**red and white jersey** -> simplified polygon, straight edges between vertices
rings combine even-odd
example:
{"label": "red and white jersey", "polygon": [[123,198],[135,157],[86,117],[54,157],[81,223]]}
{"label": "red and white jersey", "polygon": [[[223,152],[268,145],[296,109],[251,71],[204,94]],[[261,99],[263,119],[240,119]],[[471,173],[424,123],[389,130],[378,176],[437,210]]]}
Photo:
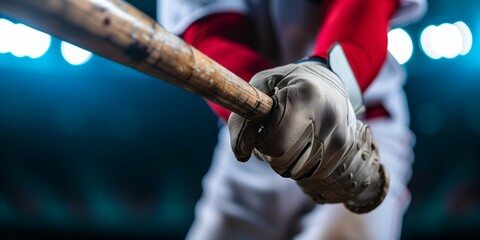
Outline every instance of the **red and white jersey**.
{"label": "red and white jersey", "polygon": [[[323,1],[307,0],[298,0],[294,1],[288,0],[158,0],[158,19],[167,31],[180,35],[194,22],[204,17],[212,14],[229,12],[238,13],[248,16],[254,22],[255,30],[255,42],[258,52],[274,65],[281,65],[294,62],[311,54],[322,22],[321,14],[324,7]],[[378,75],[364,93],[365,104],[381,102],[383,104],[386,96],[396,94],[401,90],[406,78],[403,68],[389,55]],[[393,27],[406,25],[422,17],[426,10],[426,0],[399,0],[399,6],[390,22]],[[393,109],[388,109],[390,115],[395,114]]]}
{"label": "red and white jersey", "polygon": [[[285,64],[293,62],[310,54],[321,23],[318,16],[322,11],[322,1],[308,0],[297,0],[293,1],[289,0],[159,0],[158,5],[158,19],[160,23],[166,30],[178,35],[184,32],[187,27],[197,20],[208,15],[223,12],[237,12],[250,16],[255,22],[257,34],[257,42],[260,47],[260,52],[265,56],[267,56],[272,63],[281,64]],[[407,25],[415,21],[423,16],[426,10],[426,0],[400,0],[400,6],[391,21],[392,26],[400,26]],[[280,48],[280,52],[276,51],[272,47],[272,42],[277,42]]]}
{"label": "red and white jersey", "polygon": [[[360,35],[372,35],[372,28],[376,27],[372,41],[383,37],[381,44],[373,43],[367,38],[359,38],[370,47],[365,53],[368,58],[357,58],[361,70],[368,66],[370,53],[382,49],[373,57],[377,64],[375,72],[362,79],[370,79],[363,92],[367,113],[367,120],[379,145],[382,162],[388,167],[390,174],[390,190],[384,202],[374,213],[365,215],[365,225],[369,235],[368,239],[398,239],[404,211],[410,197],[406,185],[411,173],[411,133],[408,127],[408,109],[403,87],[406,76],[402,67],[390,55],[385,59],[387,45],[386,41],[388,24],[395,26],[406,25],[420,18],[426,10],[426,0],[349,0],[163,0],[158,1],[158,20],[167,30],[178,35],[245,80],[258,71],[280,65],[291,63],[308,56],[318,47],[318,36],[324,36],[318,26],[325,26],[325,6],[329,3],[353,3],[366,11],[354,8],[333,12],[343,16],[354,15],[361,11],[362,24],[346,20],[347,28],[340,28],[336,24],[326,36],[338,29],[345,30],[348,34],[341,37],[349,41]],[[231,150],[228,128],[221,129],[211,168],[203,182],[204,191],[196,209],[195,221],[186,239],[227,239],[235,235],[239,239],[277,239],[290,238],[284,234],[300,231],[294,239],[322,239],[327,230],[339,222],[337,216],[345,216],[338,205],[312,207],[312,211],[307,213],[305,203],[310,202],[294,182],[280,177],[263,161],[251,160],[243,164],[237,164]],[[388,16],[384,15],[384,22],[377,25],[369,13],[370,9],[378,7],[377,3],[390,5]],[[238,16],[218,17],[226,12],[248,18],[247,32],[245,26],[229,20],[238,20]],[[387,111],[369,119],[368,109],[380,109],[375,106],[382,106]],[[230,114],[213,107],[216,114],[224,119]],[[350,30],[359,30],[359,26],[363,27],[350,38]],[[296,224],[296,220],[302,221],[303,226]],[[319,44],[326,50],[328,44]],[[227,31],[214,32],[220,28]]]}

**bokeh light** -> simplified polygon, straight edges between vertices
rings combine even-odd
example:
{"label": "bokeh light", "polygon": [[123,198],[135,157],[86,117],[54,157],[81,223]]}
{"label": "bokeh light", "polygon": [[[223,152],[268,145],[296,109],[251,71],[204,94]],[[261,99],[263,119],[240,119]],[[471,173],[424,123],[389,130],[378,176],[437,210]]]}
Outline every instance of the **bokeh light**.
{"label": "bokeh light", "polygon": [[10,53],[17,57],[25,57],[27,56],[34,59],[43,56],[48,50],[50,46],[51,42],[51,36],[47,34],[40,31],[34,29],[23,24],[15,24],[5,19],[0,19],[0,53]]}
{"label": "bokeh light", "polygon": [[463,41],[462,36],[460,32],[457,27],[456,28],[453,24],[446,23],[439,25],[435,32],[433,36],[434,38],[434,48],[440,51],[443,57],[448,58],[453,58],[459,55],[462,50],[463,46]]}
{"label": "bokeh light", "polygon": [[433,25],[430,25],[423,30],[421,34],[420,41],[421,47],[425,54],[429,57],[433,59],[438,59],[442,57],[440,53],[434,47],[433,40],[434,40],[433,36],[435,31],[437,27]]}
{"label": "bokeh light", "polygon": [[463,45],[460,55],[464,55],[468,54],[472,47],[473,39],[471,31],[469,27],[464,22],[460,21],[457,22],[453,24],[456,28],[457,27],[461,34],[463,41]]}
{"label": "bokeh light", "polygon": [[0,19],[0,53],[6,53],[10,52],[11,47],[12,43],[12,37],[11,33],[13,28],[15,24],[5,19],[1,18]]}
{"label": "bokeh light", "polygon": [[13,28],[11,28],[10,34],[12,35],[13,39],[10,46],[10,53],[17,57],[26,57],[30,49],[29,46],[32,39],[30,35],[30,28],[25,25],[21,24],[15,24]]}
{"label": "bokeh light", "polygon": [[473,40],[471,31],[467,25],[463,22],[459,21],[454,24],[444,23],[438,26],[430,25],[423,30],[420,39],[420,44],[422,49],[427,56],[433,59],[447,58],[449,59],[454,58],[460,55],[466,55],[471,49]]}
{"label": "bokeh light", "polygon": [[404,30],[400,28],[392,29],[388,34],[388,50],[400,64],[406,63],[411,57],[413,53],[413,44],[411,39],[408,33]]}
{"label": "bokeh light", "polygon": [[69,63],[73,65],[80,65],[85,63],[89,61],[92,56],[92,53],[76,46],[67,42],[62,41],[61,46],[61,52],[64,59]]}
{"label": "bokeh light", "polygon": [[40,57],[44,55],[48,50],[51,44],[51,36],[38,30],[27,27],[29,32],[30,38],[34,40],[29,43],[28,46],[27,56],[33,59],[39,58]]}

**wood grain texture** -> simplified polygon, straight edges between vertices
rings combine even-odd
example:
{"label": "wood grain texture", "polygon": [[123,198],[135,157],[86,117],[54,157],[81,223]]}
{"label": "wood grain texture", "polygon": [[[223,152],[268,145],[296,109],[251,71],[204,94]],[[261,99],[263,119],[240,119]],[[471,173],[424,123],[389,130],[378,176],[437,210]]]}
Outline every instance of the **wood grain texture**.
{"label": "wood grain texture", "polygon": [[234,74],[176,36],[166,31],[154,20],[132,6],[120,0],[0,0],[0,12],[33,27],[119,63],[131,67],[161,80],[165,81],[210,100],[250,120],[261,123],[268,115],[273,103],[271,98],[250,85]]}

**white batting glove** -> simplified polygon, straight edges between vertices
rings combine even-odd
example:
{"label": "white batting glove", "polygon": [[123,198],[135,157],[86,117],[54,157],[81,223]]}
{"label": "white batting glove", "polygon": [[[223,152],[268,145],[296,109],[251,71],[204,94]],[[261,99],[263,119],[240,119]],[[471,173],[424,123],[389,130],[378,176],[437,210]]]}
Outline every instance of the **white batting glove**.
{"label": "white batting glove", "polygon": [[275,100],[268,122],[262,127],[232,112],[228,122],[233,152],[239,161],[249,160],[253,150],[262,159],[269,163],[273,170],[282,176],[294,179],[303,190],[317,203],[342,203],[353,212],[362,213],[371,211],[383,201],[388,189],[388,175],[378,159],[378,151],[369,126],[357,119],[342,82],[333,72],[322,63],[317,61],[307,61],[297,64],[291,64],[263,71],[255,75],[249,83],[269,95]]}

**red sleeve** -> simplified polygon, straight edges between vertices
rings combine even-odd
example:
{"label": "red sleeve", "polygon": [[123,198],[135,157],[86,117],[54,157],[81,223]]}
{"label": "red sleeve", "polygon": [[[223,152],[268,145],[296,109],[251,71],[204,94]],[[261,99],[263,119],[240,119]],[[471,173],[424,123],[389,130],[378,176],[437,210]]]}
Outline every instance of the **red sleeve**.
{"label": "red sleeve", "polygon": [[325,12],[324,21],[316,39],[313,55],[327,59],[328,53],[334,43],[340,43],[343,49],[355,75],[362,91],[365,91],[378,73],[385,60],[387,52],[387,38],[388,24],[398,5],[398,0],[329,0],[325,3],[326,8]]}
{"label": "red sleeve", "polygon": [[[253,75],[260,71],[271,67],[269,62],[253,50],[253,29],[250,22],[246,16],[238,13],[220,13],[205,17],[195,22],[188,27],[182,36],[184,40],[243,79],[248,82]],[[216,114],[223,119],[227,120],[231,112],[207,100],[209,105]]]}

